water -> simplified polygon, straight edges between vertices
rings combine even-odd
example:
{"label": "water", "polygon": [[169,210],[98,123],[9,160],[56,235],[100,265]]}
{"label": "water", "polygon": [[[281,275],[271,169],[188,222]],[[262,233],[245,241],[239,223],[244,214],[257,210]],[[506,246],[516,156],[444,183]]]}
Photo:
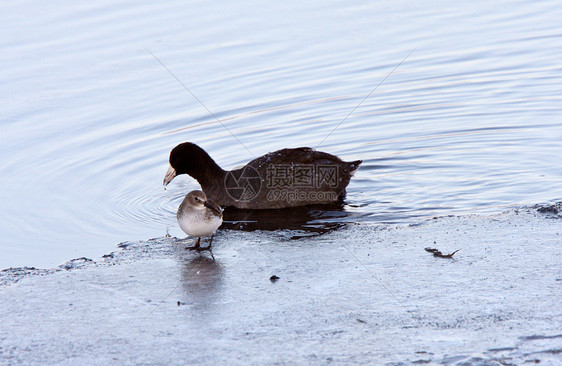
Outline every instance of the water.
{"label": "water", "polygon": [[[232,168],[279,147],[316,146],[387,76],[387,80],[318,147],[348,160],[364,159],[363,165],[350,184],[342,222],[401,223],[438,215],[499,212],[510,206],[562,199],[562,120],[562,23],[562,7],[555,1],[464,4],[399,2],[371,4],[355,1],[268,4],[249,2],[214,4],[200,1],[159,4],[134,2],[83,4],[61,1],[47,5],[27,2],[0,5],[3,30],[0,36],[0,126],[0,202],[0,268],[27,265],[49,267],[79,256],[95,257],[112,250],[117,242],[165,235],[168,226],[172,235],[181,235],[175,223],[175,211],[185,192],[199,187],[189,176],[177,177],[165,192],[162,186],[169,150],[182,141],[192,141],[205,148],[223,168]],[[200,99],[247,148],[247,152],[146,50],[152,51]],[[414,52],[388,77],[389,73],[415,48]]]}

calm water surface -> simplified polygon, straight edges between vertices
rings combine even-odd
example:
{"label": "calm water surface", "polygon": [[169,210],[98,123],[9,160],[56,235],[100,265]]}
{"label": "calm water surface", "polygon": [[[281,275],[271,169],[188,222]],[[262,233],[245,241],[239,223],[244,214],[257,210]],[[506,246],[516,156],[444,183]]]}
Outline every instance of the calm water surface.
{"label": "calm water surface", "polygon": [[[0,4],[0,84],[1,159],[0,164],[0,268],[27,265],[49,267],[78,256],[96,257],[113,250],[118,242],[165,235],[168,226],[172,235],[181,235],[175,221],[175,212],[185,192],[199,187],[189,176],[178,177],[165,192],[162,186],[169,150],[182,141],[193,141],[205,148],[223,168],[233,168],[265,153],[284,147],[317,146],[412,50],[416,49],[319,148],[348,160],[365,160],[349,187],[344,218],[332,220],[378,223],[406,223],[437,215],[499,212],[510,206],[562,199],[562,8],[557,1],[454,4],[447,2],[413,2],[371,3],[347,1],[271,3],[247,2],[219,4],[197,1],[160,4],[133,2],[99,2],[85,5],[63,0],[47,4],[26,1]],[[248,152],[146,51],[151,49],[248,148]]]}

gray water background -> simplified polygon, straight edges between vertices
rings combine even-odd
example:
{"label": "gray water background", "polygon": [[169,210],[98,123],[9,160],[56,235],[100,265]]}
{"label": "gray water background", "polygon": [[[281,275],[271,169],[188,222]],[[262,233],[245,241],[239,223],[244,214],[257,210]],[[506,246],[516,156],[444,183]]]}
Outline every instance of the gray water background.
{"label": "gray water background", "polygon": [[[103,1],[87,4],[65,1],[44,3],[27,1],[0,4],[0,127],[0,268],[23,265],[49,267],[75,257],[94,257],[110,251],[121,241],[163,236],[168,228],[171,234],[181,236],[174,214],[185,193],[199,186],[188,176],[176,178],[166,191],[161,187],[170,149],[182,141],[192,141],[205,148],[222,167],[228,170],[270,151],[285,147],[312,146],[349,160],[365,160],[348,188],[345,222],[408,223],[434,216],[470,213],[495,213],[514,206],[562,199],[562,7],[559,2],[372,2],[331,0],[322,2],[238,2],[172,1],[164,3]],[[225,125],[219,124],[147,51],[153,52]],[[324,141],[327,135],[383,80],[382,84]],[[249,149],[241,146],[224,125]],[[394,72],[390,72],[414,50]]]}

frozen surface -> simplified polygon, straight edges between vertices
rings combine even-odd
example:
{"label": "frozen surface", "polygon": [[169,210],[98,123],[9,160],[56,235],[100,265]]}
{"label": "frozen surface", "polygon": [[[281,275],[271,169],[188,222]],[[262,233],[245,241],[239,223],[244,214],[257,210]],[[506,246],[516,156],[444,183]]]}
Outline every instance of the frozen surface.
{"label": "frozen surface", "polygon": [[[4,364],[304,364],[400,364],[495,365],[534,363],[557,366],[562,362],[562,244],[562,220],[554,213],[540,213],[533,209],[520,209],[493,216],[442,217],[411,226],[354,225],[320,236],[291,241],[292,232],[258,232],[222,231],[216,239],[215,260],[183,250],[185,244],[172,237],[120,244],[120,249],[102,258],[74,260],[51,270],[21,269],[2,270],[0,277],[0,362]],[[432,246],[446,253],[461,249],[452,259],[438,258],[423,250]]]}

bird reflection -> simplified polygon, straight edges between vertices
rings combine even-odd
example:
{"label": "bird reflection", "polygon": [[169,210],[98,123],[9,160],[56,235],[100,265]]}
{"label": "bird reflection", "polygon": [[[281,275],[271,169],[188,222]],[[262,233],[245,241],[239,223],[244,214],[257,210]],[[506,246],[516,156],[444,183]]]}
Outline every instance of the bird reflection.
{"label": "bird reflection", "polygon": [[240,230],[247,231],[261,230],[272,231],[286,229],[299,231],[292,238],[297,239],[301,237],[306,237],[320,235],[336,230],[348,224],[346,219],[353,214],[344,209],[343,202],[331,205],[314,205],[280,209],[246,210],[237,209],[229,207],[225,209],[222,229]]}
{"label": "bird reflection", "polygon": [[181,280],[181,284],[184,295],[183,297],[185,302],[191,304],[197,308],[208,310],[219,298],[221,292],[223,275],[223,269],[222,265],[211,257],[204,255],[198,255],[185,262],[182,267]]}

